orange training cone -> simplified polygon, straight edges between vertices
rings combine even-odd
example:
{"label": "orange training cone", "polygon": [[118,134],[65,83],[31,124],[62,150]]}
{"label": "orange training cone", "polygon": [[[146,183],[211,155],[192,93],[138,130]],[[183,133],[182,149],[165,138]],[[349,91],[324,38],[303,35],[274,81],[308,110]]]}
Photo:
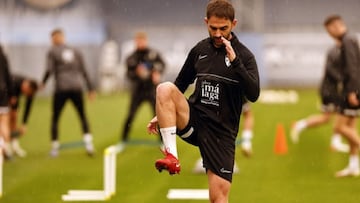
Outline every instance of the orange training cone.
{"label": "orange training cone", "polygon": [[288,150],[287,142],[285,134],[285,130],[283,124],[279,123],[276,127],[276,134],[274,146],[274,153],[278,155],[282,155],[287,154]]}

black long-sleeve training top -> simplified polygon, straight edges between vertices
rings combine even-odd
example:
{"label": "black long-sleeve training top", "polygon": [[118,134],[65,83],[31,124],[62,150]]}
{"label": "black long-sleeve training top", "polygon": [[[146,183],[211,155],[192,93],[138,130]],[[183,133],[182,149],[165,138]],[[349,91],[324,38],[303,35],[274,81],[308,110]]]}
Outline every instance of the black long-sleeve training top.
{"label": "black long-sleeve training top", "polygon": [[[150,91],[151,93],[155,88],[156,84],[153,83],[152,78],[151,76],[152,72],[157,71],[161,73],[163,73],[165,69],[165,65],[164,61],[161,56],[157,51],[150,48],[147,48],[143,50],[137,50],[132,53],[127,59],[126,61],[127,69],[127,76],[131,81],[133,84],[133,89],[134,93],[141,93],[145,94]],[[150,73],[148,78],[140,78],[136,73],[136,69],[139,64],[143,64],[144,66],[148,68],[149,73]]]}
{"label": "black long-sleeve training top", "polygon": [[327,53],[325,67],[324,74],[320,89],[320,94],[323,96],[339,96],[342,90],[340,88],[342,85],[342,73],[341,75],[342,69],[341,59],[340,57],[341,51],[340,47],[334,46],[329,49]]}
{"label": "black long-sleeve training top", "polygon": [[214,46],[210,37],[201,41],[191,50],[174,84],[183,92],[188,88],[188,86],[196,80],[195,90],[189,99],[189,103],[198,111],[200,116],[207,126],[220,135],[225,134],[230,136],[229,138],[234,139],[238,131],[243,99],[245,98],[252,102],[256,101],[260,93],[258,69],[255,58],[249,49],[239,42],[236,36],[232,32],[231,44],[236,54],[234,61],[230,63],[225,47],[217,48]]}
{"label": "black long-sleeve training top", "polygon": [[359,43],[356,37],[356,36],[346,33],[341,39],[341,49],[342,65],[344,89],[344,93],[347,94],[351,92],[356,92],[359,97],[360,91],[360,82],[359,78],[360,72],[360,54]]}

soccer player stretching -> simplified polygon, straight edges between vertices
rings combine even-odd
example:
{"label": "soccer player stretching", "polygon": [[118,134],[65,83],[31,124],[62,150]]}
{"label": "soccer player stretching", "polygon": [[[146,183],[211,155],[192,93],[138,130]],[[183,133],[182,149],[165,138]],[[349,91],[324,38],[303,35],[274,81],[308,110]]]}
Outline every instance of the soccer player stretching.
{"label": "soccer player stretching", "polygon": [[[205,21],[210,37],[199,42],[190,52],[174,84],[169,82],[162,83],[157,87],[156,104],[156,115],[147,126],[149,133],[156,133],[158,124],[159,126],[165,149],[165,158],[157,160],[155,165],[158,170],[168,170],[170,174],[180,173],[180,165],[178,158],[176,140],[176,134],[189,143],[199,147],[204,167],[207,172],[210,196],[210,202],[223,203],[227,202],[231,185],[233,171],[235,148],[235,142],[238,131],[243,99],[245,97],[252,102],[256,101],[259,95],[259,78],[257,66],[254,56],[237,38],[232,31],[238,21],[234,17],[234,8],[227,0],[213,0],[208,3]],[[187,87],[196,80],[196,87],[188,101],[183,94]]]}
{"label": "soccer player stretching", "polygon": [[92,135],[90,134],[89,125],[86,117],[82,92],[82,82],[85,81],[89,90],[89,99],[95,99],[95,93],[92,85],[87,75],[81,53],[75,49],[65,44],[65,35],[61,29],[55,29],[51,34],[52,46],[48,53],[47,60],[47,69],[43,78],[42,86],[44,86],[49,77],[53,74],[55,77],[55,91],[52,109],[52,125],[51,129],[52,149],[50,153],[52,157],[58,156],[59,147],[58,136],[58,123],[60,115],[67,100],[71,100],[74,105],[81,120],[83,135],[83,139],[87,153],[91,156],[94,154],[94,149],[92,141]]}
{"label": "soccer player stretching", "polygon": [[[10,120],[11,138],[11,142],[12,148],[15,154],[21,157],[26,156],[26,151],[22,149],[20,145],[18,140],[22,135],[26,133],[27,129],[26,125],[30,114],[33,101],[38,88],[38,85],[36,81],[32,79],[19,75],[12,75],[12,81],[13,85],[12,86],[13,98],[10,104]],[[26,99],[25,107],[23,115],[22,123],[21,127],[17,127],[17,118],[18,120],[20,98],[22,94]]]}

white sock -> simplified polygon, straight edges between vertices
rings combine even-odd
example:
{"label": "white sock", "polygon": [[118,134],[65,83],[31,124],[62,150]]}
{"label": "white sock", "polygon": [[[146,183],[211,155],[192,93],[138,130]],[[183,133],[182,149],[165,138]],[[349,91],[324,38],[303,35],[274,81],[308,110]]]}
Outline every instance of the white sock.
{"label": "white sock", "polygon": [[167,151],[177,158],[178,158],[177,150],[176,137],[176,126],[172,126],[174,127],[160,128],[160,132],[162,137],[165,148]]}
{"label": "white sock", "polygon": [[52,141],[52,149],[57,149],[55,150],[59,149],[60,145],[60,143],[56,140],[57,141]]}
{"label": "white sock", "polygon": [[93,138],[91,134],[90,133],[86,133],[85,135],[84,133],[83,140],[85,144],[92,143]]}
{"label": "white sock", "polygon": [[252,137],[253,137],[253,133],[252,130],[243,130],[242,135],[242,139],[245,141],[251,141]]}
{"label": "white sock", "polygon": [[12,149],[10,145],[10,143],[5,142],[4,146],[4,150],[6,154],[6,155],[11,156],[13,155],[13,153]]}
{"label": "white sock", "polygon": [[340,142],[341,144],[341,135],[337,133],[336,133],[332,135],[331,140],[331,144],[334,146],[339,144]]}
{"label": "white sock", "polygon": [[297,121],[295,125],[296,130],[300,131],[304,130],[307,126],[307,123],[305,119],[303,119],[298,121]]}
{"label": "white sock", "polygon": [[350,155],[349,158],[349,168],[354,169],[359,169],[359,157],[356,153],[356,155]]}
{"label": "white sock", "polygon": [[18,139],[15,138],[11,140],[11,144],[13,149],[17,149],[21,148],[19,143]]}

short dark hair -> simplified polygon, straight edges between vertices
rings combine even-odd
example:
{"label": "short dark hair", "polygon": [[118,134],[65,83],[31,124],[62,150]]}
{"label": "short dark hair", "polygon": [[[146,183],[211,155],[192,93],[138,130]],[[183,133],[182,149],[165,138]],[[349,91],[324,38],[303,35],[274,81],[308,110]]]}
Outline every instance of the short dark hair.
{"label": "short dark hair", "polygon": [[63,34],[63,30],[61,28],[58,28],[54,29],[51,33],[51,35],[52,37],[57,34]]}
{"label": "short dark hair", "polygon": [[228,19],[232,22],[235,18],[235,13],[234,8],[230,2],[226,0],[212,0],[208,3],[207,8],[206,15],[207,19],[208,19],[213,16],[215,16],[219,18],[223,18]]}
{"label": "short dark hair", "polygon": [[331,15],[326,18],[324,22],[324,26],[328,26],[329,25],[335,21],[340,20],[342,20],[342,17],[340,15],[334,14],[335,15]]}

